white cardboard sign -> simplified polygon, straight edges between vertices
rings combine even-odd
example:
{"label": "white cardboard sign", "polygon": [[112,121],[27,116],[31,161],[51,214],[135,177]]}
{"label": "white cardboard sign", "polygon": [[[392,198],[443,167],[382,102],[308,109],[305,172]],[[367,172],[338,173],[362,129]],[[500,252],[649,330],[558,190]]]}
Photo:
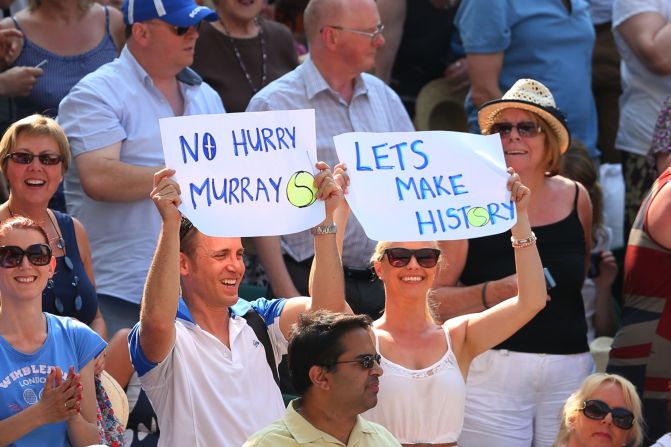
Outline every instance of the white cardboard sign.
{"label": "white cardboard sign", "polygon": [[349,133],[338,135],[334,139],[339,159],[347,164],[351,184],[347,198],[352,210],[368,235],[372,240],[403,241],[467,239],[505,232],[516,222],[516,210],[506,186],[508,176],[499,135],[485,136],[456,132],[432,131],[428,132],[386,133]]}
{"label": "white cardboard sign", "polygon": [[182,204],[179,209],[203,233],[213,236],[263,236],[287,234],[305,230],[320,223],[326,217],[323,202],[315,200],[312,182],[316,158],[315,110],[300,110],[200,115],[159,119],[166,166],[176,170],[175,178],[181,189]]}

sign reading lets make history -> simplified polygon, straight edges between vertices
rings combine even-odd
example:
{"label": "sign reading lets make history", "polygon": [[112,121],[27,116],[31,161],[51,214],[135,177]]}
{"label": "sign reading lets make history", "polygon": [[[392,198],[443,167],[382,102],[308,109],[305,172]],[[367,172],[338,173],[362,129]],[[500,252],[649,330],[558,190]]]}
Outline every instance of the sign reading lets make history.
{"label": "sign reading lets make history", "polygon": [[159,120],[166,166],[176,170],[175,178],[181,189],[182,204],[179,209],[203,233],[213,236],[263,236],[293,233],[307,229],[320,223],[326,217],[323,202],[316,200],[313,184],[316,157],[315,117],[313,109],[287,111],[237,113],[166,118]]}
{"label": "sign reading lets make history", "polygon": [[368,235],[372,240],[403,241],[467,239],[505,232],[516,222],[516,210],[506,186],[508,175],[499,136],[485,136],[454,132],[431,131],[403,133],[345,133],[334,138],[339,159],[347,164],[351,184],[347,198],[352,210]]}

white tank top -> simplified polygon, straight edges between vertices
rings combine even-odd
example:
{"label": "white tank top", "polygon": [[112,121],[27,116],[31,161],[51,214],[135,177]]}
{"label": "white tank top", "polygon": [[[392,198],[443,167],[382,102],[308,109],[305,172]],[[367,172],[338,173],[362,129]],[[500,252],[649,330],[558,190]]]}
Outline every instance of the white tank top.
{"label": "white tank top", "polygon": [[429,367],[418,370],[412,370],[396,364],[384,357],[380,351],[378,335],[375,331],[376,349],[381,355],[381,366],[384,372],[380,379],[380,386],[377,405],[363,414],[364,418],[383,425],[403,444],[424,443],[444,443],[457,442],[463,425],[465,401],[465,383],[452,349],[448,329],[443,325],[447,343],[447,350],[441,359]]}

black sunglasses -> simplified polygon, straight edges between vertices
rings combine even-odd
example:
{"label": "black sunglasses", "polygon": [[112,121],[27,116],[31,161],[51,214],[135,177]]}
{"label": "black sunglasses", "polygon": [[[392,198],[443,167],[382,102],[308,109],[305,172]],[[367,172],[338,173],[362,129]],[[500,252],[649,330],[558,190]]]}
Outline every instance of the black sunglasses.
{"label": "black sunglasses", "polygon": [[414,256],[420,266],[426,268],[431,268],[436,266],[439,257],[441,253],[439,249],[429,248],[423,248],[415,250],[412,250],[404,248],[390,248],[384,250],[384,254],[387,255],[390,264],[394,267],[399,268],[404,267],[409,264],[410,260]]}
{"label": "black sunglasses", "polygon": [[502,137],[505,137],[511,134],[513,128],[516,128],[519,135],[524,138],[531,138],[537,136],[542,130],[540,126],[537,123],[530,121],[522,122],[515,124],[507,122],[501,122],[493,124],[490,128],[489,134],[498,134]]}
{"label": "black sunglasses", "polygon": [[354,363],[358,363],[365,369],[372,369],[375,363],[380,364],[381,358],[380,354],[366,354],[355,360],[343,361],[339,361],[333,362],[333,364]]}
{"label": "black sunglasses", "polygon": [[18,164],[22,164],[26,165],[31,164],[34,158],[37,157],[42,165],[50,166],[60,164],[63,160],[63,156],[56,154],[44,154],[36,155],[31,153],[25,152],[13,152],[5,155],[4,159],[10,159]]}
{"label": "black sunglasses", "polygon": [[172,28],[177,36],[182,36],[186,34],[192,28],[199,32],[201,22],[198,22],[198,24],[190,26],[181,26],[171,25]]}
{"label": "black sunglasses", "polygon": [[17,246],[0,246],[0,267],[5,268],[14,268],[20,265],[23,261],[24,255],[28,257],[29,262],[35,266],[44,266],[50,263],[52,255],[51,248],[45,244],[33,244],[26,248],[25,250]]}
{"label": "black sunglasses", "polygon": [[594,420],[603,420],[609,413],[612,414],[612,420],[614,425],[619,428],[625,430],[632,429],[635,417],[632,412],[624,408],[611,408],[604,402],[600,400],[588,400],[583,403],[581,410],[584,414],[587,417]]}

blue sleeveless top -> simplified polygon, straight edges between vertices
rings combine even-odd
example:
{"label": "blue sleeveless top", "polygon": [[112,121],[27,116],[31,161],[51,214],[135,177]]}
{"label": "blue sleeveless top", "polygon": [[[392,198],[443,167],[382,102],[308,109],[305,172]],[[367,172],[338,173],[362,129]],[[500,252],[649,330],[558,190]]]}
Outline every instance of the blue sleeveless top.
{"label": "blue sleeveless top", "polygon": [[65,243],[65,256],[58,257],[55,272],[43,292],[43,311],[56,315],[73,317],[88,325],[92,322],[95,317],[98,307],[98,303],[96,291],[87,274],[80,256],[72,217],[66,214],[52,210]]}
{"label": "blue sleeveless top", "polygon": [[57,115],[60,101],[69,93],[70,89],[86,75],[94,71],[99,67],[114,60],[117,54],[117,49],[110,32],[109,10],[104,6],[106,18],[106,32],[100,43],[94,48],[82,54],[70,56],[61,56],[40,47],[33,43],[22,29],[15,17],[11,17],[17,29],[24,33],[24,46],[13,66],[35,66],[46,59],[48,63],[43,67],[44,73],[38,80],[27,97],[18,97],[14,98],[16,106],[16,120],[35,113],[40,113],[53,117]]}

